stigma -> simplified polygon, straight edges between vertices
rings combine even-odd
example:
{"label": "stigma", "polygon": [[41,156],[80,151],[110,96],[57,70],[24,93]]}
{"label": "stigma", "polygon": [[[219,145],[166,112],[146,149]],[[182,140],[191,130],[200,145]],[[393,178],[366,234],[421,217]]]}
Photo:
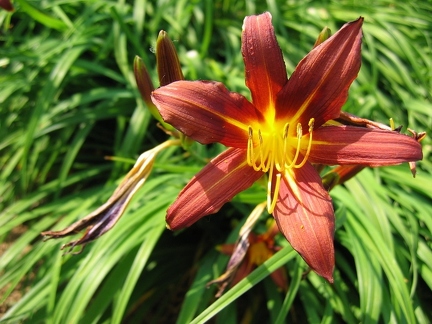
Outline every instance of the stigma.
{"label": "stigma", "polygon": [[[247,163],[257,171],[268,172],[267,205],[268,212],[272,213],[276,205],[282,173],[293,168],[301,168],[306,162],[310,153],[312,142],[312,137],[314,125],[314,118],[311,118],[308,123],[308,130],[307,134],[303,135],[303,129],[301,123],[297,123],[295,131],[290,129],[292,126],[288,123],[284,124],[283,127],[277,127],[273,129],[255,130],[250,126],[248,128]],[[299,153],[306,147],[304,155]],[[274,189],[272,195],[272,188]]]}

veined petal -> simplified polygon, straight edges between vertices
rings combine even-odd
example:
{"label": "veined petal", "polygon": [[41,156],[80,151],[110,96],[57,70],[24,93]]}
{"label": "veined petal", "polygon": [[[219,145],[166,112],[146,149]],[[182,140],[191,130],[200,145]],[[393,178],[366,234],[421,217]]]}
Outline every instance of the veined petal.
{"label": "veined petal", "polygon": [[239,94],[233,92],[229,92],[223,84],[218,82],[202,81],[177,81],[155,90],[152,95],[152,99],[165,121],[179,130],[189,137],[203,144],[218,142],[230,147],[246,148],[248,140],[248,125],[253,126],[264,119],[260,113],[247,99]]}
{"label": "veined petal", "polygon": [[301,255],[306,262],[315,272],[329,281],[333,283],[334,255],[334,247],[333,243],[334,227],[334,214],[331,199],[328,193],[322,186],[320,177],[311,164],[307,162],[303,167],[298,169],[294,168],[287,171],[282,179],[279,191],[279,198],[273,213],[279,228],[295,250]]}
{"label": "veined petal", "polygon": [[246,150],[233,148],[229,148],[215,158],[198,173],[192,179],[180,193],[177,199],[170,207],[167,212],[167,224],[170,229],[175,230],[183,228],[191,225],[204,216],[215,213],[227,202],[231,200],[236,194],[248,188],[257,180],[261,177],[263,173],[255,170],[247,164],[246,157]]}
{"label": "veined petal", "polygon": [[331,165],[336,164],[342,165],[347,164],[355,164],[367,166],[382,166],[399,164],[405,162],[417,161],[422,159],[422,154],[421,145],[412,137],[394,131],[390,131],[351,126],[326,126],[318,129],[313,132],[313,140],[309,158],[311,162]]}
{"label": "veined petal", "polygon": [[[270,113],[274,114],[274,103],[276,99],[276,95],[280,91],[287,81],[286,69],[281,50],[278,44],[271,21],[271,13],[267,12],[260,15],[254,16],[249,16],[244,19],[242,35],[242,51],[245,67],[246,86],[250,89],[254,105],[264,114]],[[269,118],[275,117],[272,115]]]}
{"label": "veined petal", "polygon": [[315,118],[315,127],[319,127],[328,120],[338,118],[340,110],[347,98],[349,86],[357,76],[361,63],[361,40],[362,34],[361,29],[363,17],[355,21],[344,25],[340,30],[327,40],[312,50],[298,65],[288,82],[278,95],[276,107],[277,113],[277,119],[290,120],[295,124],[301,122],[304,129],[308,129],[307,124],[311,118]]}

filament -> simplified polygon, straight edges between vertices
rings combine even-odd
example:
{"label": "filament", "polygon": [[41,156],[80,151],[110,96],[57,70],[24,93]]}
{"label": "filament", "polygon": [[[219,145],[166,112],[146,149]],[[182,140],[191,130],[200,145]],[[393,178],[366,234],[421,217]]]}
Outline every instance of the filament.
{"label": "filament", "polygon": [[[307,150],[302,162],[300,164],[293,166],[296,168],[301,168],[306,162],[310,153],[311,148],[312,144],[312,136],[314,124],[314,118],[311,118],[309,121],[308,125],[309,127],[309,138]],[[297,152],[298,154],[298,151]]]}

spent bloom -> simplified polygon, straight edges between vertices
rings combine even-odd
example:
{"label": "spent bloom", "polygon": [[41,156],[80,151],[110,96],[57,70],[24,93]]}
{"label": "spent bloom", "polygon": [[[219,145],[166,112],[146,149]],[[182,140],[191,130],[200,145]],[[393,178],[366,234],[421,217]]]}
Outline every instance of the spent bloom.
{"label": "spent bloom", "polygon": [[80,253],[86,244],[95,240],[113,228],[123,214],[129,203],[137,191],[144,185],[152,170],[156,157],[161,151],[170,146],[179,145],[179,140],[169,140],[141,154],[131,169],[107,201],[107,202],[85,217],[72,224],[63,230],[53,231],[46,231],[41,233],[45,238],[45,240],[59,238],[75,234],[85,229],[85,232],[81,238],[64,244],[61,249],[68,248],[67,252],[71,252],[75,246],[82,246]]}
{"label": "spent bloom", "polygon": [[[156,158],[159,153],[170,146],[187,145],[188,139],[181,134],[170,125],[165,123],[150,98],[151,93],[154,89],[150,76],[141,58],[135,56],[134,65],[134,73],[138,89],[149,110],[152,114],[159,122],[160,127],[167,133],[178,139],[168,140],[149,150],[141,154],[134,165],[116,189],[107,202],[88,215],[62,230],[52,231],[46,231],[41,233],[47,239],[60,238],[75,234],[81,231],[85,231],[82,237],[78,239],[63,245],[62,249],[68,247],[67,252],[71,252],[75,246],[81,246],[82,250],[86,244],[97,239],[114,227],[124,213],[129,203],[135,194],[144,184],[151,173]],[[157,63],[160,85],[165,85],[171,82],[183,79],[180,64],[174,46],[166,33],[161,30],[157,40]]]}
{"label": "spent bloom", "polygon": [[311,268],[329,281],[333,282],[334,254],[333,238],[334,230],[334,213],[331,199],[312,163],[331,165],[385,166],[420,160],[422,156],[421,146],[416,139],[392,130],[374,129],[330,122],[340,116],[342,106],[347,99],[349,87],[359,72],[361,61],[362,18],[346,24],[335,34],[312,49],[299,63],[288,80],[286,68],[272,25],[270,13],[245,17],[242,34],[242,51],[245,67],[246,84],[251,94],[252,101],[237,93],[231,92],[221,83],[210,81],[176,81],[153,91],[152,99],[163,119],[190,138],[204,144],[220,142],[228,148],[207,164],[185,187],[167,211],[167,223],[170,229],[177,230],[188,226],[205,216],[216,212],[238,193],[246,189],[265,174],[268,180],[267,195],[267,209],[274,217],[280,230],[296,251],[298,251]]}

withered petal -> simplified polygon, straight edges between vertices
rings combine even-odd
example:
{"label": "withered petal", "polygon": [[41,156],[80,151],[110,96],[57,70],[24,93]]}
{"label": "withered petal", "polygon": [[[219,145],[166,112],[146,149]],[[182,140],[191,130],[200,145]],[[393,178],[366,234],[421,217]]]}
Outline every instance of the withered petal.
{"label": "withered petal", "polygon": [[80,239],[64,244],[61,249],[66,247],[70,247],[69,252],[77,245],[83,245],[95,240],[114,227],[114,226],[124,213],[125,210],[135,193],[142,187],[149,175],[152,169],[156,155],[166,147],[171,145],[176,141],[168,141],[140,155],[132,169],[128,173],[123,180],[110,197],[107,202],[91,213],[87,216],[62,230],[56,231],[47,231],[40,233],[46,238],[44,240],[60,238],[74,234],[86,228],[86,231]]}
{"label": "withered petal", "polygon": [[75,234],[87,227],[87,229],[82,237],[77,240],[72,241],[65,244],[61,247],[62,251],[65,247],[69,247],[68,254],[76,246],[82,245],[83,247],[87,244],[95,240],[104,234],[112,228],[122,216],[127,205],[135,191],[132,187],[126,194],[115,201],[109,201],[86,217],[78,221],[64,229],[59,231],[46,231],[41,233],[45,238],[45,240],[65,237],[71,235]]}
{"label": "withered petal", "polygon": [[152,98],[163,118],[166,122],[172,125],[189,137],[203,144],[206,144],[218,142],[230,147],[246,148],[248,139],[248,127],[264,120],[260,113],[246,98],[239,94],[233,92],[229,92],[223,84],[218,82],[204,81],[178,81],[158,89],[153,92]]}
{"label": "withered petal", "polygon": [[306,131],[308,122],[311,118],[315,118],[315,127],[319,127],[328,120],[337,118],[343,105],[347,99],[349,86],[357,76],[361,63],[361,40],[362,34],[361,29],[363,18],[346,24],[335,34],[315,48],[301,60],[287,83],[278,95],[276,106],[277,119],[286,120],[291,120],[295,123],[300,122]]}
{"label": "withered petal", "polygon": [[287,78],[286,69],[281,50],[278,44],[272,24],[271,13],[267,12],[260,15],[248,16],[244,19],[242,35],[242,51],[245,67],[245,74],[246,84],[250,90],[254,104],[264,115],[269,109],[274,115],[274,104],[277,94],[287,82]]}
{"label": "withered petal", "polygon": [[354,164],[366,166],[379,166],[394,165],[406,162],[417,161],[422,159],[422,152],[421,145],[412,137],[393,131],[388,131],[380,129],[371,129],[362,127],[348,126],[326,126],[320,128],[313,132],[313,137],[312,146],[310,151],[309,160],[314,163],[320,163],[330,165],[337,165]]}
{"label": "withered petal", "polygon": [[333,283],[334,255],[334,247],[333,243],[334,227],[334,213],[330,196],[321,183],[321,179],[318,174],[310,163],[306,163],[303,167],[298,169],[294,168],[286,171],[281,181],[278,200],[273,214],[280,230],[290,243],[295,250],[301,255],[306,262],[315,272],[329,281]]}
{"label": "withered petal", "polygon": [[191,225],[204,216],[215,213],[227,202],[231,200],[236,194],[248,188],[257,180],[261,177],[263,173],[255,170],[246,164],[246,150],[229,148],[215,158],[208,164],[196,175],[191,180],[180,193],[175,202],[168,208],[166,220],[169,228],[173,230],[177,230]]}

